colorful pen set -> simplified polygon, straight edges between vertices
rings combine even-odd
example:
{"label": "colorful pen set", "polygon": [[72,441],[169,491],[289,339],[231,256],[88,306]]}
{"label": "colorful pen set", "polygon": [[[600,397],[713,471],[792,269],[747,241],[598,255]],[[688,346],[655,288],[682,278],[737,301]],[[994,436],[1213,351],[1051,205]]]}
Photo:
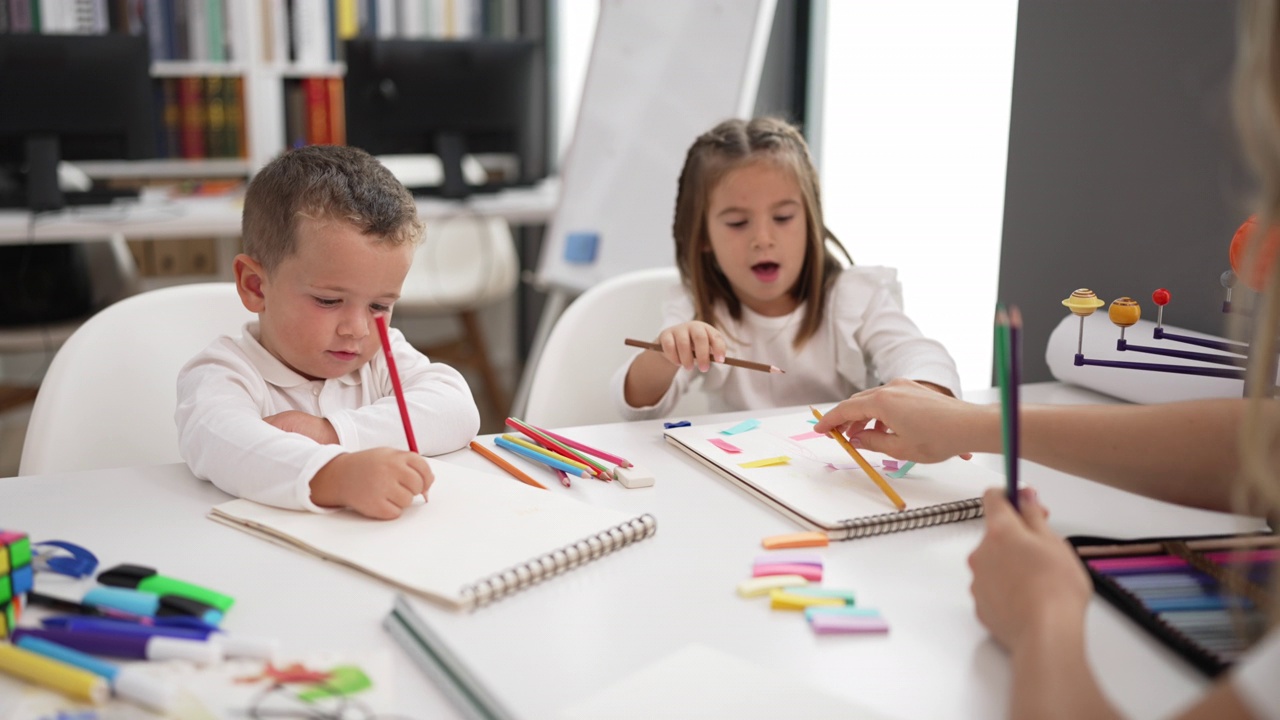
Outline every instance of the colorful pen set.
{"label": "colorful pen set", "polygon": [[[561,485],[571,487],[571,477],[585,478],[593,476],[604,481],[612,481],[619,471],[635,468],[625,458],[596,449],[561,435],[535,427],[516,418],[507,418],[506,424],[526,437],[520,438],[508,433],[494,438],[494,444],[516,455],[544,466],[556,473]],[[472,441],[471,448],[521,482],[545,489],[543,485],[487,449]],[[594,458],[616,465],[612,470]]]}

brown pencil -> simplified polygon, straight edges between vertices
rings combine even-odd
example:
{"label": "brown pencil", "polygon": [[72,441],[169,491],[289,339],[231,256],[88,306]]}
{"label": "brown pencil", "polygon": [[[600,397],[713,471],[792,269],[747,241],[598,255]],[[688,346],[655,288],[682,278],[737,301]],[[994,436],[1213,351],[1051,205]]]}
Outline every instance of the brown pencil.
{"label": "brown pencil", "polygon": [[[726,357],[722,362],[727,365],[753,370],[773,373],[774,374],[784,374],[786,371],[779,368],[768,364],[755,362],[728,357]],[[623,342],[629,346],[662,352],[662,347],[660,344],[628,338]]]}

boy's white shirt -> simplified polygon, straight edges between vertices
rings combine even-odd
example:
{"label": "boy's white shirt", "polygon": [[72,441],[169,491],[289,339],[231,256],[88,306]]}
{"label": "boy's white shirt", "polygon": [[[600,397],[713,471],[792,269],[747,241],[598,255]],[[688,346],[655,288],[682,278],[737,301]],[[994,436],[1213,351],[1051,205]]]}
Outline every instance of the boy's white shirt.
{"label": "boy's white shirt", "polygon": [[[347,376],[326,380],[309,380],[287,367],[259,343],[257,321],[246,324],[240,338],[221,337],[187,363],[178,374],[176,419],[181,454],[195,475],[236,496],[279,507],[324,512],[310,500],[310,481],[323,466],[339,454],[379,447],[409,448],[383,353]],[[411,346],[397,329],[390,329],[391,344],[419,451],[425,455],[443,454],[464,447],[479,430],[479,412],[464,377],[450,366],[433,362]],[[262,419],[292,409],[330,420],[341,444],[324,446],[303,435],[281,431]]]}
{"label": "boy's white shirt", "polygon": [[[611,393],[621,414],[627,421],[667,417],[693,382],[700,381],[712,412],[774,408],[844,400],[850,394],[898,377],[929,382],[946,388],[960,398],[959,376],[953,359],[939,342],[925,337],[902,309],[901,288],[894,268],[853,266],[843,270],[829,292],[825,316],[814,336],[798,351],[791,344],[803,316],[804,305],[784,317],[765,317],[743,307],[741,320],[735,321],[722,311],[720,317],[730,356],[775,365],[786,371],[782,375],[739,369],[714,362],[708,372],[680,369],[664,396],[653,406],[637,408],[628,405],[624,396],[625,376],[635,356],[630,356],[612,378]],[[680,287],[664,302],[662,329],[694,319],[693,302],[687,291]]]}

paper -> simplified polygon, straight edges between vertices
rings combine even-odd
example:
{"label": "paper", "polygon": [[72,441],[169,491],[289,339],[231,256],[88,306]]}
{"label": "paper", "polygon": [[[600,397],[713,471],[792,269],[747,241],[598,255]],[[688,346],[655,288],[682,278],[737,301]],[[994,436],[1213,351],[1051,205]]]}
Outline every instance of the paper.
{"label": "paper", "polygon": [[[435,477],[428,503],[411,505],[399,519],[388,521],[373,520],[349,511],[325,514],[277,509],[241,499],[215,506],[212,519],[280,540],[320,556],[349,565],[406,590],[457,608],[473,606],[467,589],[504,571],[513,571],[507,584],[520,587],[535,582],[525,570],[534,560],[622,525],[631,524],[635,539],[643,539],[641,520],[609,509],[588,505],[562,495],[526,485],[504,475],[482,472],[429,457]],[[565,569],[552,561],[550,575]]]}
{"label": "paper", "polygon": [[690,644],[560,712],[559,720],[652,720],[658,718],[680,718],[684,720],[776,720],[780,718],[801,718],[805,720],[875,720],[887,717],[849,703],[786,673],[770,672],[735,656],[702,644]]}

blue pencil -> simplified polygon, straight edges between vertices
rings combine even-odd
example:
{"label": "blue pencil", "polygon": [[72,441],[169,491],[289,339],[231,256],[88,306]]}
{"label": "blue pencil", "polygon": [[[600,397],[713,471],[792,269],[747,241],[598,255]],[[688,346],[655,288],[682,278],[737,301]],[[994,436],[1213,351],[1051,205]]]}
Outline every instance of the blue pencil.
{"label": "blue pencil", "polygon": [[494,437],[494,443],[498,446],[528,459],[533,460],[554,469],[561,470],[575,477],[587,477],[587,473],[579,468],[530,450],[500,437]]}

